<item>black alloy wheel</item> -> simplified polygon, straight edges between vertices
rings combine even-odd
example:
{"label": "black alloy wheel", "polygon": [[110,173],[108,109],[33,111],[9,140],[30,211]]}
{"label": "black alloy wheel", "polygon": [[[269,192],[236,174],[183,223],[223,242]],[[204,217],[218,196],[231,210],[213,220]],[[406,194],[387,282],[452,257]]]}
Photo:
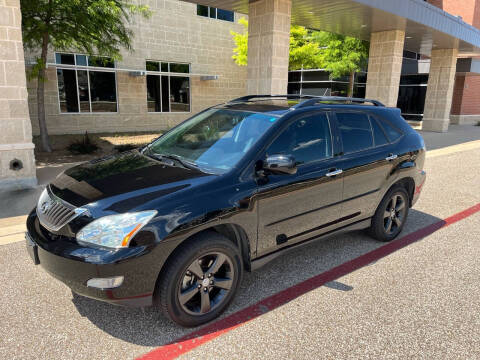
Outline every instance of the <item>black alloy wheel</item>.
{"label": "black alloy wheel", "polygon": [[232,261],[225,253],[215,252],[204,255],[194,260],[188,268],[181,282],[178,292],[178,299],[180,304],[185,312],[194,315],[205,314],[213,310],[223,302],[227,297],[228,293],[231,289],[235,272]]}
{"label": "black alloy wheel", "polygon": [[208,231],[199,234],[186,241],[172,254],[157,284],[155,295],[155,303],[160,306],[164,314],[173,321],[185,327],[194,327],[212,320],[220,315],[227,307],[233,298],[241,281],[243,270],[243,262],[239,251],[233,242],[217,232]]}
{"label": "black alloy wheel", "polygon": [[371,236],[380,241],[387,242],[396,238],[402,230],[405,224],[409,210],[409,197],[405,188],[400,186],[397,186],[388,191],[380,203],[372,219],[372,223],[369,232]]}
{"label": "black alloy wheel", "polygon": [[402,227],[405,218],[406,212],[406,199],[400,194],[394,194],[388,203],[386,208],[384,212],[384,227],[386,235],[391,235],[395,233],[399,229]]}

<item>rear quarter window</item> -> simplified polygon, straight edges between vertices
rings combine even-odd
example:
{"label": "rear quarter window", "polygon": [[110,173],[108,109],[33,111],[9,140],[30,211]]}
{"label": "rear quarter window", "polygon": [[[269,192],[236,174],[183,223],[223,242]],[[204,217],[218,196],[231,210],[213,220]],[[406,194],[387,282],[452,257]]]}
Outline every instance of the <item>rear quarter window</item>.
{"label": "rear quarter window", "polygon": [[373,136],[369,119],[366,114],[350,112],[346,113],[336,113],[337,120],[342,140],[344,152],[345,154],[352,153],[374,147]]}
{"label": "rear quarter window", "polygon": [[376,146],[382,146],[388,144],[389,142],[386,135],[385,135],[384,131],[376,119],[371,117],[372,118],[370,118],[374,135],[375,145]]}
{"label": "rear quarter window", "polygon": [[388,137],[390,141],[390,142],[394,142],[400,138],[403,134],[402,132],[395,127],[388,121],[384,119],[379,119],[380,123]]}

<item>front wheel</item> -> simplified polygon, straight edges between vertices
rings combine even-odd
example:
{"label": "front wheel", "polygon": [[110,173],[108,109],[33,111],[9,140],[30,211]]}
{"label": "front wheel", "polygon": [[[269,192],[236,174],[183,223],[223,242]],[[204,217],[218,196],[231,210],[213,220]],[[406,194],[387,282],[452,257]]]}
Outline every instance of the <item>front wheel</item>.
{"label": "front wheel", "polygon": [[406,190],[402,187],[396,187],[389,191],[382,200],[378,207],[372,220],[371,226],[369,230],[370,234],[376,239],[380,241],[387,242],[396,238],[402,230],[407,218],[409,209],[409,198]]}
{"label": "front wheel", "polygon": [[230,241],[216,232],[206,232],[193,237],[174,254],[161,278],[157,289],[158,301],[165,315],[180,325],[188,327],[197,326],[214,319],[224,311],[233,298],[242,278],[243,266],[240,254],[236,246]]}

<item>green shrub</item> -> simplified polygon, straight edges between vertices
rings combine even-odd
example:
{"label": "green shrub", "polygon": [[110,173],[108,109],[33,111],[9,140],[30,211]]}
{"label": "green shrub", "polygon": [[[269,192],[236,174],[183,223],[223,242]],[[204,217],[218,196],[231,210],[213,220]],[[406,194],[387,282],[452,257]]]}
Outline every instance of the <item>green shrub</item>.
{"label": "green shrub", "polygon": [[83,138],[72,143],[68,146],[68,150],[73,154],[90,154],[95,152],[99,148],[97,144],[91,140],[87,132],[86,131],[83,137]]}

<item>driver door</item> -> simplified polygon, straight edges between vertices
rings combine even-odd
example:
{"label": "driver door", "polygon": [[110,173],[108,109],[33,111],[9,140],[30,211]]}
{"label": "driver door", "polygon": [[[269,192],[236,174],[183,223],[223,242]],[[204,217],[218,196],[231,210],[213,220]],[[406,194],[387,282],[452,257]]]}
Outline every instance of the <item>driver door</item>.
{"label": "driver door", "polygon": [[295,175],[269,175],[265,184],[259,186],[257,195],[258,213],[258,229],[257,256],[261,256],[286,246],[310,239],[337,227],[341,213],[341,206],[343,187],[343,177],[339,168],[339,158],[334,156],[334,146],[330,121],[326,112],[315,112],[306,114],[287,125],[280,134],[267,149],[265,156],[277,154],[294,155],[298,169]]}

